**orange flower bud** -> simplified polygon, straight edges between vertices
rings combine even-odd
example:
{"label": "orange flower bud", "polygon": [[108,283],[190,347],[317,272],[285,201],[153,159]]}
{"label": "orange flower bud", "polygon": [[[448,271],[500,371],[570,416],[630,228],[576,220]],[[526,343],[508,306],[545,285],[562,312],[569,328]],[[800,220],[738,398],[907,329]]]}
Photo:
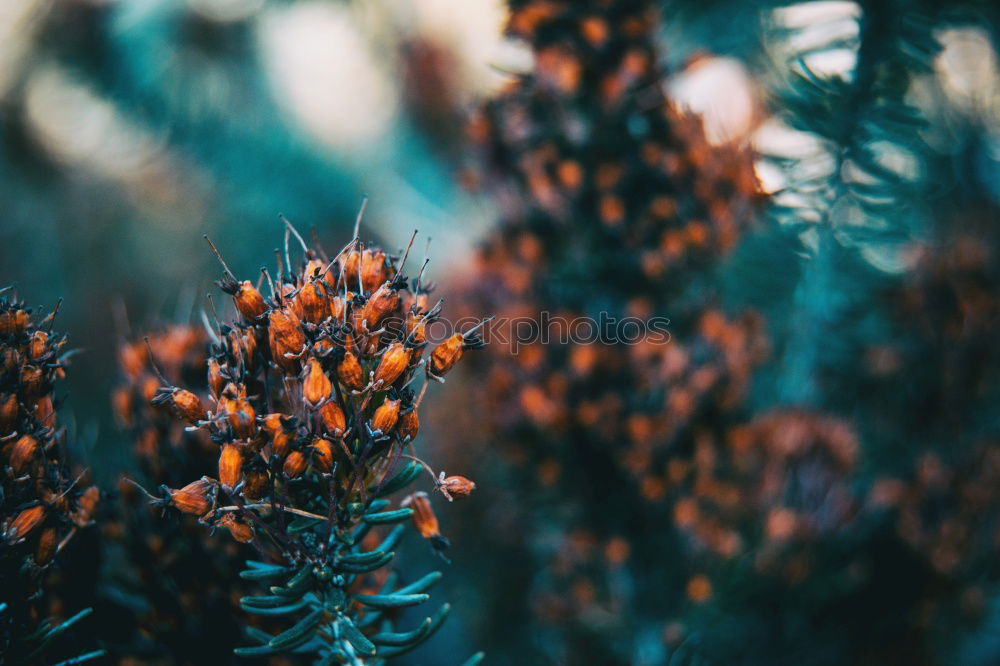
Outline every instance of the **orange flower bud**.
{"label": "orange flower bud", "polygon": [[226,487],[230,488],[234,488],[238,485],[240,480],[243,461],[243,455],[240,447],[235,444],[227,443],[222,446],[218,463],[218,477],[221,484]]}
{"label": "orange flower bud", "polygon": [[246,497],[252,499],[258,499],[264,497],[267,492],[269,485],[269,477],[266,471],[260,467],[253,467],[246,472],[242,489],[242,494]]}
{"label": "orange flower bud", "polygon": [[84,491],[77,499],[76,504],[77,505],[71,517],[74,523],[79,527],[85,527],[90,523],[97,508],[100,502],[100,491],[97,486],[91,486]]}
{"label": "orange flower bud", "polygon": [[386,256],[384,252],[378,249],[367,249],[362,253],[361,262],[361,281],[365,292],[370,292],[387,280],[389,273],[389,269],[386,263]]}
{"label": "orange flower bud", "polygon": [[233,512],[227,512],[217,521],[216,526],[227,528],[235,540],[241,543],[247,543],[253,540],[254,534],[253,528],[245,520],[237,517]]}
{"label": "orange flower bud", "polygon": [[476,487],[476,484],[467,478],[462,476],[451,476],[441,480],[438,487],[448,500],[463,499],[469,496]]}
{"label": "orange flower bud", "polygon": [[13,311],[0,312],[0,334],[11,335],[19,335],[25,332],[29,324],[29,316],[26,311],[18,309]]}
{"label": "orange flower bud", "polygon": [[34,462],[39,449],[39,445],[37,439],[29,435],[23,435],[11,447],[8,457],[8,461],[15,475],[18,476],[22,475],[30,466]]}
{"label": "orange flower bud", "polygon": [[279,413],[273,413],[265,415],[261,419],[262,429],[267,433],[272,436],[284,429],[283,420],[290,419],[287,415]]}
{"label": "orange flower bud", "polygon": [[310,358],[307,367],[307,373],[303,383],[303,396],[307,404],[314,407],[322,401],[330,397],[332,386],[331,382],[325,373],[319,361],[315,358]]}
{"label": "orange flower bud", "polygon": [[59,541],[57,531],[55,527],[47,527],[40,534],[35,554],[35,561],[39,566],[43,566],[50,562],[55,553]]}
{"label": "orange flower bud", "polygon": [[272,359],[279,367],[289,372],[294,371],[298,363],[298,359],[285,357],[285,353],[296,355],[301,352],[306,343],[306,339],[301,327],[299,318],[290,310],[286,308],[272,310],[269,315],[269,327],[268,331],[269,343]]}
{"label": "orange flower bud", "polygon": [[195,424],[206,417],[206,412],[199,397],[190,391],[179,389],[170,389],[162,388],[158,391],[159,395],[153,401],[154,404],[159,404],[167,400],[169,400],[180,417],[191,424]]}
{"label": "orange flower bud", "polygon": [[411,441],[415,439],[419,429],[419,420],[416,407],[400,414],[397,425],[397,434],[402,441]]}
{"label": "orange flower bud", "polygon": [[37,527],[46,518],[46,509],[44,505],[39,504],[23,510],[6,526],[5,535],[8,544],[11,544],[25,537]]}
{"label": "orange flower bud", "polygon": [[373,431],[379,431],[385,434],[390,433],[395,426],[399,418],[400,400],[394,400],[387,397],[384,402],[376,409],[371,421],[371,427]]}
{"label": "orange flower bud", "polygon": [[207,476],[202,478],[189,484],[178,490],[170,490],[170,501],[173,506],[183,513],[201,516],[211,510],[215,502],[216,486]]}
{"label": "orange flower bud", "polygon": [[418,533],[424,538],[432,538],[441,537],[439,524],[431,506],[427,493],[420,491],[407,496],[401,503],[402,508],[408,507],[413,510],[412,519],[413,524]]}
{"label": "orange flower bud", "polygon": [[208,359],[208,384],[213,396],[217,398],[220,396],[225,385],[226,381],[221,372],[221,367],[218,361],[214,358]]}
{"label": "orange flower bud", "polygon": [[307,464],[307,460],[305,456],[302,452],[296,450],[290,453],[284,462],[283,471],[286,476],[290,478],[295,478],[299,476],[305,471]]}
{"label": "orange flower bud", "polygon": [[319,413],[325,429],[331,434],[335,436],[341,436],[346,430],[346,417],[341,407],[335,402],[328,402],[320,408]]}
{"label": "orange flower bud", "polygon": [[333,459],[333,449],[330,442],[321,438],[316,438],[311,445],[312,454],[314,465],[317,470],[324,473],[329,473],[332,471]]}
{"label": "orange flower bud", "polygon": [[362,367],[356,355],[348,350],[338,365],[337,370],[338,379],[347,388],[351,390],[360,390],[364,388],[365,384]]}
{"label": "orange flower bud", "polygon": [[415,311],[411,310],[406,314],[405,323],[405,331],[407,338],[414,346],[418,346],[426,341],[426,323],[425,314],[421,311]]}
{"label": "orange flower bud", "polygon": [[433,374],[438,376],[442,376],[447,373],[462,356],[465,348],[465,339],[462,334],[456,333],[440,344],[432,351],[430,361],[430,369]]}
{"label": "orange flower bud", "polygon": [[252,321],[264,314],[267,308],[265,301],[261,293],[254,287],[250,281],[246,280],[241,283],[234,283],[230,285],[223,286],[223,290],[232,295],[236,307],[239,313],[246,319]]}
{"label": "orange flower bud", "polygon": [[284,456],[290,448],[293,438],[293,432],[283,428],[276,432],[271,441],[271,446],[272,454],[280,456]]}
{"label": "orange flower bud", "polygon": [[29,355],[31,359],[39,359],[46,351],[46,347],[48,339],[48,335],[43,331],[36,331],[32,334],[29,346]]}
{"label": "orange flower bud", "polygon": [[[253,436],[255,429],[255,411],[245,395],[246,391],[242,385],[238,390],[231,385],[223,391],[223,395],[218,402],[219,411],[226,413],[228,421],[237,437],[243,439],[248,439]],[[231,397],[235,392],[236,398]]]}
{"label": "orange flower bud", "polygon": [[330,308],[327,302],[326,292],[321,281],[308,281],[299,291],[295,298],[296,307],[301,313],[302,319],[312,323],[320,323],[330,315]]}
{"label": "orange flower bud", "polygon": [[374,375],[375,387],[381,387],[388,386],[394,383],[406,369],[410,360],[410,351],[404,347],[402,343],[396,342],[390,345],[385,351]]}
{"label": "orange flower bud", "polygon": [[398,309],[400,305],[400,296],[398,290],[394,288],[390,282],[385,282],[369,297],[362,310],[362,318],[370,332],[377,329],[379,324],[384,318]]}

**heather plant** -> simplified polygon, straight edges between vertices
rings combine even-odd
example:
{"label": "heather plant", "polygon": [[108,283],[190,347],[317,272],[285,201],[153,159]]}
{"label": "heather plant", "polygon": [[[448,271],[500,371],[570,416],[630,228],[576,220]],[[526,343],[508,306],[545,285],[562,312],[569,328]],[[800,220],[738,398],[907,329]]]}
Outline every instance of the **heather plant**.
{"label": "heather plant", "polygon": [[0,290],[0,457],[4,465],[0,494],[0,640],[0,664],[75,664],[93,660],[105,654],[101,649],[64,660],[56,656],[62,653],[58,639],[91,614],[89,607],[67,618],[47,617],[49,611],[61,608],[49,585],[55,568],[60,567],[63,551],[80,530],[90,529],[101,497],[97,487],[84,484],[85,472],[72,473],[66,450],[66,431],[57,420],[56,382],[63,379],[71,352],[65,348],[66,336],[51,331],[58,308],[42,318],[18,298],[12,286]]}
{"label": "heather plant", "polygon": [[[498,474],[526,506],[496,540],[538,563],[539,574],[519,580],[531,589],[525,627],[544,659],[565,663],[798,663],[805,654],[811,663],[945,663],[966,620],[985,617],[993,576],[987,556],[997,501],[990,489],[996,466],[988,403],[994,395],[994,231],[975,212],[993,208],[974,193],[960,222],[949,212],[932,174],[962,173],[968,192],[979,188],[965,158],[946,160],[922,140],[930,124],[913,91],[930,84],[939,26],[970,15],[943,15],[933,3],[861,3],[821,31],[815,23],[767,26],[762,79],[769,87],[775,120],[813,142],[800,155],[768,154],[758,158],[783,179],[774,197],[766,203],[757,192],[755,155],[734,145],[710,146],[696,117],[675,112],[660,96],[665,72],[658,67],[652,5],[640,2],[510,2],[509,32],[534,52],[534,70],[517,76],[472,120],[471,136],[482,148],[482,166],[469,181],[485,184],[498,201],[502,222],[481,248],[469,300],[507,317],[567,316],[669,317],[671,336],[666,343],[649,335],[623,344],[520,345],[512,360],[486,355],[475,403],[492,405],[479,441],[499,445],[500,462],[486,446],[477,450],[488,462],[477,475]],[[813,64],[840,48],[857,56],[846,73],[820,73]],[[510,614],[508,600],[494,612]]]}
{"label": "heather plant", "polygon": [[[428,303],[433,285],[423,282],[423,271],[411,281],[402,273],[413,239],[400,259],[363,244],[357,236],[331,259],[320,247],[308,247],[287,221],[286,242],[273,278],[265,267],[269,298],[252,281],[237,279],[209,240],[225,271],[219,287],[233,298],[237,316],[226,324],[216,321],[207,358],[205,392],[200,394],[176,384],[155,365],[157,350],[150,342],[148,357],[159,382],[148,402],[169,409],[203,445],[212,447],[216,465],[213,472],[149,495],[150,504],[169,512],[197,518],[207,529],[223,532],[254,554],[238,576],[250,585],[261,585],[263,594],[244,595],[238,600],[244,614],[282,625],[274,634],[252,625],[244,629],[250,644],[235,650],[237,656],[305,655],[317,664],[378,663],[416,648],[437,631],[450,611],[447,603],[414,627],[396,628],[400,610],[424,603],[442,575],[437,571],[407,582],[387,568],[409,521],[434,550],[443,550],[449,542],[440,534],[429,494],[418,490],[399,500],[398,494],[428,472],[434,494],[449,501],[468,497],[476,484],[462,476],[434,475],[415,449],[421,402],[432,379],[442,379],[467,350],[482,345],[475,326],[444,339],[425,355],[428,325],[440,316],[441,305]],[[301,243],[301,259],[293,265],[287,243],[292,235]],[[418,394],[410,386],[423,377]]]}
{"label": "heather plant", "polygon": [[[738,145],[713,146],[706,140],[700,119],[675,108],[663,95],[664,72],[657,43],[658,15],[652,2],[511,2],[507,32],[532,49],[535,69],[517,76],[472,119],[470,133],[482,159],[470,179],[497,196],[501,223],[482,245],[467,296],[474,308],[488,308],[502,318],[539,319],[543,311],[573,318],[669,319],[669,339],[646,327],[634,340],[593,344],[525,344],[510,358],[501,344],[490,347],[473,400],[488,407],[476,456],[487,461],[479,475],[509,469],[514,532],[529,524],[523,539],[505,544],[538,566],[527,599],[498,602],[495,613],[534,619],[523,627],[545,658],[561,663],[628,663],[640,658],[639,641],[659,643],[666,617],[682,608],[687,568],[675,534],[669,529],[670,503],[686,481],[695,455],[696,424],[736,422],[753,369],[764,359],[768,344],[761,320],[753,312],[728,313],[721,300],[715,274],[752,222],[762,202],[750,152]],[[506,580],[487,596],[496,598],[514,582]],[[462,459],[465,440],[453,450]]]}

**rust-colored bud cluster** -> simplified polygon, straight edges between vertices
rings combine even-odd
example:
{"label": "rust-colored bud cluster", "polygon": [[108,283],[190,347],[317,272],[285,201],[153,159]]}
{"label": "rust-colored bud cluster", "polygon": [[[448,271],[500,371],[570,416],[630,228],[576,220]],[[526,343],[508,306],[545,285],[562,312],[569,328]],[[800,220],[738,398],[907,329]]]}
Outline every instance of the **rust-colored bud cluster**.
{"label": "rust-colored bud cluster", "polygon": [[[440,304],[428,308],[427,299],[432,286],[402,274],[408,252],[396,258],[355,239],[331,259],[321,248],[302,245],[300,264],[280,262],[273,276],[264,270],[269,295],[265,299],[250,282],[237,280],[225,264],[221,289],[232,297],[237,317],[225,324],[218,322],[207,334],[211,339],[207,356],[193,350],[207,342],[201,334],[189,352],[176,355],[202,367],[203,377],[184,389],[177,370],[161,353],[166,337],[149,338],[144,348],[130,344],[122,355],[136,359],[132,383],[115,401],[125,406],[140,398],[176,424],[169,429],[150,424],[151,432],[138,432],[138,450],[162,450],[164,435],[192,444],[216,459],[196,480],[162,479],[159,495],[147,495],[155,508],[195,517],[207,526],[228,533],[236,543],[252,545],[259,555],[282,566],[315,568],[316,595],[342,599],[348,573],[378,559],[350,551],[360,525],[402,521],[412,514],[419,530],[439,549],[446,545],[435,520],[432,530],[423,516],[434,516],[425,494],[411,510],[407,501],[394,513],[380,497],[415,480],[427,466],[415,456],[420,403],[432,379],[440,379],[467,350],[483,346],[475,327],[434,347],[427,342],[423,327],[440,312]],[[467,497],[476,485],[465,477],[441,475],[431,481],[449,499]],[[367,643],[355,636],[354,650],[367,650]],[[419,397],[411,386],[422,378]],[[128,410],[121,410],[122,422],[130,422]]]}
{"label": "rust-colored bud cluster", "polygon": [[[132,624],[128,629],[135,643],[118,647],[122,653],[139,659],[152,644],[157,652],[180,664],[207,658],[228,659],[232,648],[218,637],[239,635],[237,599],[233,598],[230,581],[237,575],[245,559],[238,540],[245,537],[250,526],[236,519],[225,519],[218,525],[235,538],[220,538],[186,519],[164,520],[162,509],[148,506],[144,495],[131,485],[123,482],[116,520],[102,523],[106,543],[119,547],[128,564],[115,570],[115,583],[148,599],[162,600],[130,615]],[[118,355],[122,381],[113,394],[113,406],[120,426],[132,443],[132,451],[144,479],[152,485],[176,489],[169,503],[181,517],[180,506],[198,510],[213,497],[203,492],[202,476],[217,477],[222,484],[238,484],[246,448],[238,443],[221,447],[210,439],[209,433],[180,416],[170,398],[180,392],[158,391],[162,387],[183,386],[205,406],[215,396],[222,396],[226,381],[217,360],[208,357],[209,335],[202,326],[174,325],[122,343]],[[266,475],[257,470],[244,475],[246,492],[263,493],[263,485],[252,481]],[[246,341],[233,334],[234,345],[246,354]],[[158,372],[169,380],[165,383]]]}
{"label": "rust-colored bud cluster", "polygon": [[7,288],[0,290],[0,462],[3,472],[0,482],[0,594],[5,605],[4,620],[0,625],[0,650],[11,663],[36,663],[40,657],[31,641],[38,621],[48,613],[46,575],[55,559],[79,531],[93,524],[101,496],[97,488],[84,483],[84,474],[70,470],[65,453],[65,430],[58,424],[54,394],[57,382],[64,378],[69,355],[65,336],[51,332],[56,310],[47,316],[39,316]]}
{"label": "rust-colored bud cluster", "polygon": [[[753,152],[737,144],[715,146],[708,141],[699,118],[675,108],[663,95],[665,74],[656,38],[659,25],[656,3],[645,0],[510,0],[507,32],[532,50],[534,70],[515,77],[473,117],[468,134],[481,153],[481,163],[467,173],[468,182],[497,193],[502,219],[477,254],[465,299],[470,311],[494,311],[502,321],[589,318],[592,327],[600,315],[643,322],[670,319],[667,329],[643,328],[630,337],[618,332],[589,343],[529,342],[495,346],[483,356],[467,399],[473,417],[454,430],[449,467],[487,459],[482,444],[504,457],[513,480],[511,529],[554,540],[615,544],[615,554],[668,532],[670,504],[690,483],[697,431],[708,423],[738,419],[754,371],[766,357],[768,346],[761,318],[751,313],[725,313],[720,307],[710,274],[738,243],[764,201],[756,179]],[[618,591],[607,589],[611,561],[589,554],[584,564],[547,557],[530,597],[544,601],[524,610],[552,623],[555,642],[568,661],[628,661],[622,654],[591,652],[592,645],[610,645],[622,637],[616,630],[576,646],[568,636],[591,634],[590,619],[610,612]],[[463,349],[457,338],[434,353],[431,371],[445,370]],[[658,590],[660,570],[632,570],[633,579]],[[476,472],[480,477],[498,468],[491,460]],[[580,622],[579,632],[565,631],[566,622]],[[645,527],[613,533],[622,524]],[[498,528],[496,547],[508,546]],[[533,505],[518,514],[519,503]]]}

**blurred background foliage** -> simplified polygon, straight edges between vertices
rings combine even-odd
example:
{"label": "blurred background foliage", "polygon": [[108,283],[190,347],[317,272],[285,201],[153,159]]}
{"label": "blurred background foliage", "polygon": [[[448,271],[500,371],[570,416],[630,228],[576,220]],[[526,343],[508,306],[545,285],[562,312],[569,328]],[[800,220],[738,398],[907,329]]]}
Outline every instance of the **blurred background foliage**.
{"label": "blurred background foliage", "polygon": [[[756,460],[737,461],[718,482],[744,488],[751,515],[713,514],[712,534],[738,534],[741,556],[727,559],[706,543],[689,509],[717,500],[640,480],[637,497],[657,496],[654,508],[595,529],[606,541],[595,547],[584,532],[568,538],[564,510],[578,498],[546,494],[543,465],[524,474],[495,450],[495,421],[473,418],[456,437],[456,424],[438,421],[425,441],[443,441],[446,455],[476,468],[482,496],[450,514],[456,571],[444,580],[456,610],[450,623],[412,664],[486,648],[492,663],[869,663],[988,664],[1000,659],[997,575],[996,418],[1000,176],[1000,8],[988,0],[813,2],[663,0],[656,24],[650,38],[667,98],[703,116],[705,151],[755,150],[757,176],[771,199],[733,249],[716,262],[670,278],[699,286],[679,299],[646,285],[681,345],[692,344],[708,300],[731,317],[750,310],[760,315],[769,353],[754,369],[737,409],[695,426],[724,441],[738,422],[747,445],[792,429],[817,450],[851,440],[861,453],[831,470],[815,460],[782,472],[801,486],[819,477],[824,493],[797,508],[823,525],[806,538],[810,573],[764,575],[754,557],[769,553],[769,535],[787,537],[787,515],[752,492]],[[6,0],[0,8],[0,285],[17,282],[31,302],[48,305],[63,297],[58,325],[80,349],[65,383],[72,444],[102,488],[137,468],[127,436],[115,427],[110,402],[122,336],[168,323],[197,323],[217,268],[199,236],[209,233],[238,274],[256,274],[260,242],[278,243],[280,212],[333,248],[345,241],[363,194],[371,198],[365,233],[400,247],[415,227],[434,239],[430,255],[470,269],[439,276],[442,297],[477,279],[473,249],[510,229],[510,193],[476,172],[474,151],[462,129],[473,110],[534,68],[530,40],[503,37],[508,8],[533,4],[495,0]],[[571,544],[562,557],[624,598],[647,601],[624,609],[553,575],[537,556]],[[564,585],[578,610],[553,633],[537,615],[538,602]],[[604,471],[544,434],[563,469],[575,465],[584,480]],[[588,560],[624,562],[645,544],[659,568],[611,567]],[[852,498],[851,519],[830,518],[827,498],[841,491]],[[481,379],[472,370],[449,380],[456,402]],[[616,514],[615,498],[595,497],[604,517]],[[578,299],[542,305],[581,309],[600,304]],[[585,258],[600,266],[602,246],[582,246]],[[493,546],[540,539],[530,551]],[[587,1],[578,7],[600,14],[607,3]],[[565,267],[541,265],[539,281]],[[477,543],[484,525],[498,526]]]}

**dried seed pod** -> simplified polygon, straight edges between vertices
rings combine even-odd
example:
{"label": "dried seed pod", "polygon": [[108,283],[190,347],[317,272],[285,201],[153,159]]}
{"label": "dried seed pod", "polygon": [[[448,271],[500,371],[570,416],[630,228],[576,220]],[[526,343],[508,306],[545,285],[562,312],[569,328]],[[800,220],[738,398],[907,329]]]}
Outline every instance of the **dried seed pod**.
{"label": "dried seed pod", "polygon": [[248,279],[233,286],[222,286],[223,291],[232,295],[237,310],[243,317],[249,321],[254,321],[265,313],[267,309],[265,301],[261,293],[252,284]]}
{"label": "dried seed pod", "polygon": [[250,281],[238,281],[229,269],[215,245],[206,234],[204,238],[224,269],[225,279],[221,280],[216,283],[224,292],[232,296],[238,312],[247,320],[252,322],[263,315],[267,309],[266,303],[262,295]]}
{"label": "dried seed pod", "polygon": [[327,296],[322,281],[312,280],[303,286],[295,297],[295,305],[303,320],[312,323],[320,323],[330,315],[330,307],[327,302]]}
{"label": "dried seed pod", "polygon": [[419,430],[419,420],[417,410],[415,407],[401,413],[398,420],[396,430],[397,434],[401,441],[405,442],[412,441],[416,438]]}
{"label": "dried seed pod", "polygon": [[376,249],[366,249],[362,252],[360,269],[362,286],[365,292],[369,293],[381,285],[388,279],[389,273],[389,269],[386,261],[387,257],[383,251]]}
{"label": "dried seed pod", "polygon": [[37,439],[29,435],[23,435],[12,445],[8,455],[8,462],[16,477],[24,474],[35,460],[39,450],[39,444]]}
{"label": "dried seed pod", "polygon": [[287,372],[294,372],[298,365],[297,357],[302,351],[306,343],[306,339],[301,327],[300,319],[288,308],[279,308],[271,311],[268,316],[269,321],[268,332],[271,357],[275,364]]}
{"label": "dried seed pod", "polygon": [[22,309],[17,309],[0,312],[0,334],[12,336],[22,335],[27,330],[29,323],[29,312]]}
{"label": "dried seed pod", "polygon": [[242,491],[243,495],[248,498],[254,500],[265,497],[267,493],[270,483],[270,478],[265,469],[259,465],[250,465],[245,473]]}
{"label": "dried seed pod", "polygon": [[209,359],[208,364],[208,385],[213,396],[217,398],[220,396],[226,384],[226,380],[222,374],[221,367],[218,360],[214,357]]}
{"label": "dried seed pod", "polygon": [[238,445],[231,443],[227,443],[222,446],[218,463],[218,478],[221,484],[228,488],[235,488],[240,481],[243,462],[243,454],[241,449]]}
{"label": "dried seed pod", "polygon": [[340,381],[347,389],[352,390],[359,391],[363,389],[365,385],[365,380],[362,367],[356,355],[347,350],[337,367],[337,374]]}
{"label": "dried seed pod", "polygon": [[316,469],[323,473],[329,473],[332,471],[333,459],[333,448],[330,442],[321,438],[316,438],[310,446],[312,454],[313,463]]}
{"label": "dried seed pod", "polygon": [[398,421],[400,409],[400,400],[388,398],[376,409],[371,421],[371,427],[372,431],[378,431],[384,434],[390,433]]}
{"label": "dried seed pod", "polygon": [[244,543],[248,543],[254,539],[254,531],[251,525],[241,518],[230,512],[225,512],[215,524],[218,527],[222,527],[226,528],[237,542]]}
{"label": "dried seed pod", "polygon": [[438,487],[444,496],[450,501],[458,499],[463,499],[469,496],[476,487],[476,484],[467,478],[462,476],[450,476],[440,480]]}
{"label": "dried seed pod", "polygon": [[12,544],[30,534],[34,529],[40,525],[47,515],[46,508],[43,504],[37,504],[29,508],[23,510],[5,527],[5,537],[8,544]]}
{"label": "dried seed pod", "polygon": [[29,357],[33,360],[37,360],[43,356],[47,350],[48,334],[43,331],[35,331],[32,335],[29,344]]}
{"label": "dried seed pod", "polygon": [[193,515],[202,516],[212,509],[215,503],[216,489],[215,483],[207,477],[203,477],[177,490],[169,489],[169,503],[183,513]]}
{"label": "dried seed pod", "polygon": [[335,402],[331,401],[323,405],[319,410],[320,417],[327,432],[337,437],[341,436],[346,430],[346,418],[343,409]]}
{"label": "dried seed pod", "polygon": [[306,457],[301,451],[295,450],[288,454],[283,466],[283,473],[289,478],[296,478],[302,474],[305,470],[308,462]]}
{"label": "dried seed pod", "polygon": [[413,510],[412,519],[413,525],[422,537],[428,539],[441,537],[439,522],[433,510],[427,492],[419,491],[408,496],[399,505],[403,507],[408,507]]}
{"label": "dried seed pod", "polygon": [[369,331],[374,331],[383,320],[390,314],[397,311],[400,305],[400,296],[398,290],[393,287],[392,283],[387,281],[378,288],[368,299],[361,312],[361,318]]}
{"label": "dried seed pod", "polygon": [[410,359],[410,353],[401,342],[394,342],[385,351],[374,375],[374,383],[376,388],[392,385],[408,367]]}
{"label": "dried seed pod", "polygon": [[494,318],[489,317],[464,333],[456,333],[437,346],[431,353],[429,371],[433,376],[441,377],[449,371],[468,349],[479,349],[485,345],[478,331],[482,327]]}
{"label": "dried seed pod", "polygon": [[224,413],[236,437],[242,439],[251,439],[255,432],[255,411],[251,403],[246,397],[246,391],[244,387],[237,388],[230,384],[223,392],[218,404],[219,412]]}
{"label": "dried seed pod", "polygon": [[307,404],[313,407],[330,397],[332,389],[332,383],[325,373],[319,361],[315,358],[310,358],[306,367],[306,375],[303,381],[303,396]]}
{"label": "dried seed pod", "polygon": [[169,387],[160,387],[151,402],[155,405],[169,403],[180,417],[190,424],[196,424],[206,418],[206,412],[199,397],[190,391]]}
{"label": "dried seed pod", "polygon": [[430,371],[437,376],[442,376],[448,372],[462,356],[465,346],[465,340],[462,334],[456,333],[434,348],[431,354],[430,367]]}

